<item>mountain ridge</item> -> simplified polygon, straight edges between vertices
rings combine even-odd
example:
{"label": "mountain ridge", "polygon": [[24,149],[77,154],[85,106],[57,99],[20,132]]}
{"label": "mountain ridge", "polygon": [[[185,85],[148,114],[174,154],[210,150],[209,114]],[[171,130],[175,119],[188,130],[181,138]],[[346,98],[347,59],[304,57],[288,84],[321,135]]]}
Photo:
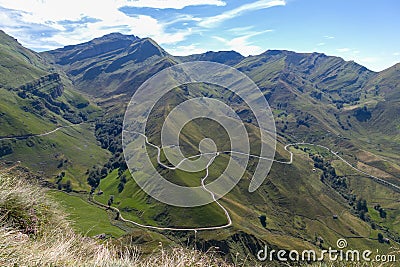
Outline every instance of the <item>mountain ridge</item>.
{"label": "mountain ridge", "polygon": [[[320,53],[300,53],[284,50],[268,50],[260,55],[245,57],[234,51],[220,51],[216,52],[210,51],[200,54],[177,57],[169,54],[150,38],[139,38],[109,54],[103,59],[99,58],[95,62],[89,58],[78,61],[73,58],[60,64],[64,71],[70,75],[77,85],[87,92],[95,90],[90,87],[99,87],[99,83],[94,82],[92,86],[86,83],[80,84],[86,78],[94,77],[99,75],[104,76],[105,84],[111,84],[100,91],[100,96],[97,92],[91,96],[96,97],[109,95],[114,91],[126,94],[125,89],[114,82],[117,76],[125,84],[133,84],[126,96],[131,96],[140,83],[130,82],[130,76],[139,71],[137,63],[141,63],[153,56],[158,58],[152,64],[159,64],[163,61],[169,66],[182,62],[201,60],[210,61],[227,64],[245,72],[252,68],[257,68],[269,62],[274,61],[284,60],[283,65],[277,69],[278,65],[273,64],[280,77],[286,75],[289,79],[296,80],[300,83],[299,88],[304,86],[315,89],[319,93],[323,90],[338,91],[347,91],[344,101],[348,101],[359,96],[359,92],[351,92],[346,88],[360,88],[376,73],[369,70],[365,67],[352,61],[346,61],[341,58],[330,56]],[[141,42],[145,43],[154,50],[149,54],[150,49],[146,48],[136,52],[134,47],[129,51],[128,47]],[[71,46],[71,50],[80,50],[82,46],[87,46],[90,42],[75,46]],[[44,55],[62,53],[63,49],[44,52]],[[112,38],[121,39],[129,38],[125,35],[117,34]],[[107,36],[95,39],[101,42],[108,40]],[[346,83],[334,83],[344,78]],[[277,75],[272,75],[270,80],[278,79]],[[62,60],[67,60],[66,56],[58,55]],[[144,76],[150,78],[154,71]],[[86,77],[81,76],[83,69],[86,73]],[[126,66],[124,75],[120,72]],[[107,78],[109,74],[114,78]],[[131,66],[128,64],[136,64]]]}
{"label": "mountain ridge", "polygon": [[[252,55],[245,57],[236,51],[232,50],[228,51],[208,51],[203,53],[195,54],[191,54],[184,56],[174,56],[178,58],[183,58],[183,61],[188,61],[193,59],[197,60],[202,57],[206,62],[210,55],[214,54],[216,55],[219,53],[235,55],[239,58],[255,57],[260,56],[266,54],[274,55],[284,53],[291,53],[307,55],[311,55],[315,54],[324,57],[332,57],[339,58],[345,61],[342,57],[326,55],[325,53],[317,52],[297,52],[289,50],[281,49],[268,49],[258,55]],[[134,35],[126,35],[118,32],[114,32],[92,39],[92,40],[75,45],[69,45],[59,48],[52,50],[45,51],[42,53],[47,53],[52,51],[67,50],[79,46],[90,44],[95,44],[101,42],[105,40],[109,40],[130,41],[130,42],[141,39],[151,39],[147,37],[143,38],[140,38]],[[400,64],[399,62],[387,68],[388,69],[395,66],[396,64]],[[354,62],[352,59],[345,62]],[[363,65],[356,63],[354,63],[361,66]],[[367,67],[363,66],[364,68],[368,69]]]}
{"label": "mountain ridge", "polygon": [[[91,42],[39,54],[46,61],[43,66],[60,75],[53,80],[65,86],[63,94],[56,90],[54,97],[64,100],[68,92],[85,103],[95,103],[92,108],[100,112],[93,113],[88,126],[57,132],[55,136],[35,137],[30,140],[14,140],[2,146],[8,154],[0,156],[1,160],[32,162],[28,167],[35,171],[39,165],[49,184],[77,195],[86,201],[88,192],[96,192],[96,200],[107,206],[112,196],[114,206],[120,210],[124,218],[147,225],[174,226],[198,226],[224,224],[226,219],[214,204],[190,210],[167,206],[147,196],[138,186],[130,173],[124,161],[121,143],[122,124],[125,108],[135,90],[152,75],[168,67],[190,60],[205,60],[225,62],[249,76],[261,89],[273,112],[277,130],[277,160],[287,161],[288,153],[285,149],[286,144],[304,142],[324,145],[345,159],[349,163],[395,184],[400,184],[399,150],[400,122],[394,118],[398,115],[399,69],[398,64],[383,72],[375,73],[356,63],[318,53],[301,53],[279,50],[269,50],[257,56],[243,57],[233,51],[211,52],[195,55],[191,58],[174,57],[151,39],[129,37],[113,34]],[[217,244],[233,261],[236,252],[253,255],[266,244],[272,248],[297,249],[323,248],[335,245],[338,238],[348,237],[352,247],[375,248],[386,251],[389,245],[377,242],[377,233],[382,233],[394,242],[400,242],[398,194],[390,189],[358,173],[326,151],[314,146],[298,145],[290,148],[294,155],[293,164],[274,163],[266,180],[256,192],[249,194],[247,190],[255,161],[253,159],[241,182],[220,201],[231,215],[233,226],[225,231],[196,233],[195,239],[190,233],[163,233],[165,239],[177,244],[191,242],[197,247],[206,249]],[[160,101],[152,114],[152,121],[148,124],[151,141],[157,141],[161,121],[175,105],[194,97],[212,97],[230,105],[242,115],[253,147],[258,148],[257,126],[253,121],[248,107],[226,90],[202,84],[195,84],[176,88],[165,101]],[[183,144],[197,151],[197,144],[205,137],[214,137],[217,145],[228,143],[209,121],[200,120],[192,123],[182,131]],[[167,172],[168,180],[184,184],[198,184],[201,173]],[[31,84],[46,90],[47,83],[39,78],[25,81],[17,87],[28,93]],[[210,168],[210,180],[221,172],[227,159],[225,155],[218,158]],[[25,105],[16,92],[1,88],[9,98],[18,100],[10,106],[19,111]],[[129,233],[133,226],[111,218],[109,222],[117,225]],[[125,241],[143,243],[140,238],[127,234]],[[379,204],[388,215],[383,219],[375,208]],[[72,203],[71,195],[59,193],[61,198]],[[85,225],[85,218],[75,217],[79,224]],[[13,114],[4,107],[0,106],[1,113]],[[266,227],[259,221],[263,214],[266,218]],[[39,102],[44,101],[44,97],[35,96]],[[110,218],[119,217],[110,211]],[[36,162],[32,155],[38,155]]]}

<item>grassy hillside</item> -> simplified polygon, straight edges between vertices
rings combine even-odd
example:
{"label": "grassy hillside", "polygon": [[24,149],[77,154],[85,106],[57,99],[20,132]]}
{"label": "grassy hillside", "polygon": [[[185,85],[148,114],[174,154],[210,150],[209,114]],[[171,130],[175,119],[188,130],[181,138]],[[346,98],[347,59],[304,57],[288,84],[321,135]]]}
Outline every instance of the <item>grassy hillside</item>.
{"label": "grassy hillside", "polygon": [[[305,141],[333,146],[334,143],[350,162],[353,157],[366,151],[376,156],[374,161],[364,163],[385,172],[393,173],[389,181],[399,184],[400,180],[395,171],[398,160],[400,131],[398,117],[400,111],[398,107],[399,97],[399,67],[396,65],[380,73],[375,73],[353,62],[347,62],[339,58],[316,53],[310,54],[296,53],[288,51],[268,51],[260,55],[246,58],[235,66],[250,76],[264,92],[273,110],[279,134],[291,141]],[[356,166],[358,161],[352,161]]]}
{"label": "grassy hillside", "polygon": [[[353,171],[338,175],[332,180],[321,181],[322,170],[314,168],[313,154],[321,156],[328,164],[336,164],[335,159],[329,152],[306,147],[291,148],[295,157],[292,165],[274,163],[266,182],[254,193],[248,193],[249,179],[253,171],[252,167],[257,162],[251,161],[248,170],[239,184],[220,201],[227,208],[233,220],[233,228],[214,232],[198,232],[197,237],[200,247],[207,248],[212,244],[217,244],[231,257],[237,253],[253,258],[257,250],[266,244],[275,248],[294,249],[308,249],[320,246],[318,239],[322,238],[324,242],[323,247],[335,246],[337,239],[345,237],[353,248],[376,248],[382,251],[390,251],[390,245],[377,242],[378,233],[383,233],[394,240],[398,240],[399,232],[391,226],[391,233],[384,230],[385,225],[392,225],[391,220],[398,220],[397,213],[391,213],[392,219],[383,222],[377,220],[373,230],[372,225],[373,220],[362,220],[355,210],[355,201],[351,203],[350,198],[357,200],[361,198],[368,199],[369,206],[375,199],[364,191],[367,184],[373,182],[366,177],[356,180],[352,178],[358,174]],[[101,180],[98,190],[103,193],[95,198],[106,205],[111,195],[114,197],[114,206],[119,208],[123,217],[142,224],[164,227],[200,227],[221,225],[227,221],[223,216],[223,211],[214,205],[208,205],[201,208],[188,209],[169,207],[147,196],[138,186],[126,170],[114,170]],[[199,153],[197,149],[198,142],[206,137],[212,138],[220,150],[230,149],[223,146],[229,142],[223,132],[217,130],[214,124],[206,120],[197,120],[186,125],[181,133],[182,147],[188,156]],[[160,146],[159,132],[162,123],[172,107],[185,100],[182,90],[175,90],[169,97],[156,106],[147,125],[147,131],[152,134],[150,141]],[[195,175],[183,172],[162,171],[166,178],[175,183],[193,186],[198,184],[204,173]],[[216,88],[209,88],[204,85],[187,86],[186,95],[194,96],[212,92],[214,98],[224,98],[223,90]],[[211,165],[209,181],[214,180],[227,165],[222,158]],[[278,143],[276,158],[283,161],[289,161],[289,153],[283,148],[288,141],[281,136]],[[257,128],[248,123],[253,149],[257,153]],[[379,194],[392,194],[394,198],[399,194],[385,187],[380,187]],[[267,215],[267,226],[263,228],[259,219],[259,215]],[[346,180],[346,190],[334,184],[340,179]],[[132,160],[140,162],[144,156],[137,154]],[[372,218],[376,217],[372,207],[367,215]],[[181,235],[180,243],[189,235]],[[148,147],[149,152],[155,154],[155,149]],[[395,201],[392,199],[382,205]],[[338,166],[337,173],[342,170]],[[139,171],[132,175],[140,175]]]}
{"label": "grassy hillside", "polygon": [[[205,60],[228,63],[247,74],[261,88],[273,109],[277,125],[279,139],[277,159],[288,159],[288,154],[283,149],[284,145],[291,142],[307,141],[327,145],[340,151],[344,158],[356,166],[362,163],[393,175],[385,177],[392,182],[398,182],[396,162],[397,155],[390,145],[393,137],[378,131],[386,143],[380,143],[387,163],[383,164],[378,151],[372,150],[377,143],[371,142],[371,122],[379,116],[372,112],[372,117],[368,118],[369,111],[384,99],[383,93],[373,94],[370,88],[373,81],[382,84],[386,76],[393,77],[393,71],[377,74],[355,63],[317,53],[303,54],[287,51],[268,51],[258,56],[242,58],[233,52],[221,53],[208,53],[180,58],[174,58],[166,54],[151,40],[133,40],[130,44],[121,41],[120,46],[98,56],[68,60],[67,55],[73,51],[86,51],[91,45],[86,44],[50,52],[66,72],[68,72],[81,90],[92,95],[112,113],[127,103],[127,99],[143,81],[158,70],[183,61],[194,60]],[[318,246],[317,237],[323,237],[325,246],[334,246],[338,237],[348,237],[352,247],[372,247],[386,250],[390,247],[376,241],[378,231],[397,241],[399,233],[394,227],[387,231],[383,227],[393,223],[378,221],[373,210],[369,209],[370,220],[361,219],[354,207],[358,199],[365,198],[369,204],[375,201],[367,189],[371,180],[365,177],[355,180],[357,173],[351,172],[330,177],[323,181],[321,177],[326,170],[319,169],[315,170],[313,157],[317,154],[324,159],[325,166],[337,166],[333,157],[320,151],[311,152],[304,148],[292,150],[296,153],[293,165],[274,164],[267,180],[253,195],[247,192],[248,180],[253,170],[249,168],[244,178],[235,189],[221,201],[227,207],[233,218],[234,226],[231,230],[223,231],[213,234],[205,232],[198,235],[202,246],[217,243],[228,253],[240,252],[254,254],[248,247],[260,247],[265,241],[273,246],[286,248],[301,247],[307,248]],[[124,217],[145,224],[163,226],[192,226],[219,225],[224,223],[223,213],[212,205],[190,211],[166,206],[153,200],[140,190],[125,168],[115,168],[100,180],[98,188],[104,194],[94,197],[106,205],[110,196],[114,197],[114,205],[120,209]],[[151,135],[151,141],[159,145],[157,134],[168,111],[187,98],[187,93],[178,90],[160,102],[153,112],[147,130]],[[210,128],[209,122],[198,122],[187,126],[181,137],[182,144],[188,154],[196,153],[199,140],[212,134],[217,143],[227,144],[219,131],[202,131]],[[242,114],[247,114],[247,107],[239,104],[221,91],[201,85],[185,88],[191,92],[190,97],[201,95],[221,99],[229,104],[235,104]],[[163,172],[173,182],[193,185],[200,180],[202,173],[195,175],[182,172]],[[109,120],[101,125],[109,128],[102,138],[113,150],[120,137],[120,132],[112,131],[112,122],[119,128],[122,120]],[[377,156],[376,160],[359,162],[355,158],[364,150]],[[226,165],[217,162],[211,169],[212,176],[216,176]],[[262,228],[258,217],[264,213],[267,218],[267,229]],[[379,194],[398,194],[385,187],[379,187]],[[106,38],[95,41],[103,44],[110,41]],[[147,55],[148,59],[141,61],[138,55]],[[94,88],[102,87],[100,94],[94,92]],[[393,114],[385,113],[382,117],[391,118]],[[393,213],[393,220],[398,220],[397,214]],[[141,157],[137,155],[134,160],[140,161]],[[391,106],[388,110],[397,114]],[[346,185],[341,187],[336,180]],[[352,203],[349,198],[357,198]],[[144,51],[145,44],[150,46]]]}
{"label": "grassy hillside", "polygon": [[[164,266],[232,266],[224,262],[211,252],[206,255],[189,249],[159,247],[153,256],[147,257],[141,256],[139,251],[134,247],[123,247],[112,245],[107,242],[101,242],[85,237],[74,232],[64,212],[64,208],[54,202],[52,198],[45,197],[45,192],[37,187],[24,182],[21,178],[17,180],[14,175],[0,172],[0,236],[2,244],[0,248],[0,266],[7,266],[122,266],[135,266],[139,267]],[[50,194],[66,201],[71,205],[77,200],[82,212],[92,210],[84,202],[79,202],[79,198],[62,196],[61,193]],[[96,221],[87,222],[87,227],[92,223],[95,227],[106,215],[101,212],[96,212]]]}
{"label": "grassy hillside", "polygon": [[[0,161],[20,161],[22,165],[53,183],[58,175],[64,174],[63,179],[58,182],[62,186],[70,180],[73,189],[78,190],[88,189],[85,172],[94,165],[106,163],[110,153],[98,146],[90,122],[100,115],[100,109],[91,103],[86,97],[74,90],[72,84],[64,74],[52,66],[40,55],[21,46],[16,40],[2,32],[0,32],[0,95]],[[36,135],[51,133],[48,135],[36,136]]]}
{"label": "grassy hillside", "polygon": [[73,190],[89,190],[90,188],[86,181],[87,177],[86,171],[96,165],[106,163],[110,153],[98,146],[93,131],[93,127],[89,124],[82,124],[71,127],[62,129],[46,136],[31,137],[23,140],[6,140],[12,145],[13,153],[2,157],[3,160],[16,162],[20,161],[22,165],[27,167],[33,172],[38,173],[49,181],[55,184],[65,185],[70,180]]}
{"label": "grassy hillside", "polygon": [[198,61],[210,61],[228,65],[234,65],[238,63],[245,58],[244,57],[244,56],[235,51],[220,51],[216,52],[212,51],[208,51],[208,52],[201,54],[196,54],[187,56],[177,57],[178,58],[183,62]]}
{"label": "grassy hillside", "polygon": [[0,31],[0,57],[2,61],[0,68],[0,87],[4,87],[8,86],[11,87],[18,86],[47,74],[49,70],[47,65],[41,57],[29,50],[23,47],[13,38],[2,31]]}
{"label": "grassy hillside", "polygon": [[103,234],[105,234],[109,237],[119,237],[126,233],[119,228],[110,224],[110,219],[106,211],[99,208],[88,203],[86,199],[82,199],[80,196],[68,195],[66,192],[52,191],[47,194],[52,197],[61,204],[68,214],[69,214],[68,219],[74,222],[74,228],[81,233],[88,236],[93,236]]}

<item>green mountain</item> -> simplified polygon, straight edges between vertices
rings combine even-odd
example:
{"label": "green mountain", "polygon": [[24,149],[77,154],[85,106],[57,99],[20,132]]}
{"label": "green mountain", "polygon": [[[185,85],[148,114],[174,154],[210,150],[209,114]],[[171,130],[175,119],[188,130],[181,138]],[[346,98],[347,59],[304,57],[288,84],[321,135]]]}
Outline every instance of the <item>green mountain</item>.
{"label": "green mountain", "polygon": [[[203,251],[216,246],[227,258],[234,259],[237,252],[254,260],[257,251],[266,244],[275,249],[303,249],[336,247],[336,239],[346,238],[350,247],[390,252],[390,245],[377,241],[379,232],[393,243],[400,242],[400,215],[399,192],[395,186],[400,186],[399,145],[400,141],[399,100],[400,65],[396,65],[377,74],[356,63],[318,53],[297,53],[289,51],[270,50],[260,55],[244,57],[235,52],[211,52],[183,57],[170,55],[151,39],[119,34],[112,34],[84,43],[38,54],[28,50],[3,33],[1,39],[1,53],[8,53],[7,59],[2,57],[0,79],[3,83],[0,105],[2,124],[1,136],[7,136],[15,130],[20,135],[42,133],[61,125],[79,124],[47,136],[31,136],[22,140],[3,140],[1,161],[20,161],[33,172],[42,171],[47,181],[63,190],[73,190],[74,197],[60,192],[56,196],[63,201],[74,215],[79,202],[76,198],[86,201],[90,188],[96,193],[91,203],[99,210],[110,203],[120,210],[119,216],[141,224],[162,227],[197,227],[225,225],[227,221],[224,211],[215,203],[192,209],[171,207],[154,200],[140,189],[127,169],[122,153],[121,140],[123,114],[131,96],[143,82],[161,70],[178,63],[199,60],[228,64],[247,74],[261,89],[269,103],[275,116],[278,138],[276,160],[288,161],[291,155],[283,148],[290,143],[304,142],[327,146],[341,158],[323,148],[311,145],[295,145],[288,149],[294,153],[293,164],[274,163],[268,177],[258,190],[253,193],[248,192],[249,181],[257,161],[252,159],[243,178],[235,188],[220,201],[232,218],[233,226],[224,229],[194,233],[153,230],[138,227],[128,222],[116,219],[117,214],[109,209],[110,224],[118,226],[127,233],[119,241],[132,242],[148,249],[158,240],[176,244],[191,243]],[[252,122],[249,108],[223,89],[205,84],[194,84],[177,88],[154,108],[147,130],[151,133],[150,141],[159,145],[159,134],[163,121],[173,107],[193,97],[203,96],[215,98],[233,106],[244,120],[249,133],[253,151],[259,150],[258,127]],[[185,126],[180,137],[186,154],[196,154],[199,141],[206,137],[212,138],[220,149],[225,149],[227,142],[223,129],[206,120],[196,120]],[[205,173],[160,170],[167,178],[178,184],[197,185]],[[210,181],[225,169],[229,155],[222,155],[210,168]],[[73,217],[82,233],[88,231],[89,219],[80,214]],[[16,71],[15,75],[21,82],[13,84],[5,73]],[[43,104],[42,114],[35,111],[35,101]],[[361,173],[350,167],[344,160],[356,168],[366,173]],[[155,149],[148,146],[148,151],[155,155]],[[113,235],[105,226],[104,233]]]}
{"label": "green mountain", "polygon": [[244,59],[244,56],[235,51],[220,51],[216,52],[212,51],[208,51],[208,52],[201,54],[197,54],[186,56],[178,57],[182,62],[199,61],[208,61],[229,65],[234,65],[238,63]]}
{"label": "green mountain", "polygon": [[103,104],[109,102],[121,102],[120,97],[122,97],[124,103],[131,97],[137,87],[138,87],[151,76],[163,69],[177,63],[174,59],[151,39],[149,38],[140,39],[134,36],[127,36],[115,33],[75,46],[69,46],[45,53],[43,54],[52,60],[62,68],[73,81],[77,89],[94,98]]}
{"label": "green mountain", "polygon": [[[47,74],[48,70],[44,61],[39,55],[21,46],[17,41],[17,40],[6,34],[2,31],[0,31],[0,43],[2,64],[0,67],[0,72],[1,78],[0,83],[1,87],[11,86],[18,86],[27,82],[38,78]],[[13,77],[13,75],[17,75],[17,77]]]}
{"label": "green mountain", "polygon": [[[88,188],[84,172],[95,163],[106,161],[108,152],[100,148],[97,144],[89,122],[99,115],[101,111],[86,98],[74,89],[71,82],[65,75],[50,64],[40,55],[23,47],[14,39],[0,31],[0,75],[1,79],[0,92],[0,122],[1,128],[0,135],[1,157],[3,161],[21,161],[21,165],[28,168],[35,173],[52,182],[57,179],[59,184],[65,186],[68,180],[77,188]],[[63,171],[65,176],[56,178]],[[47,136],[36,136],[53,132]]]}

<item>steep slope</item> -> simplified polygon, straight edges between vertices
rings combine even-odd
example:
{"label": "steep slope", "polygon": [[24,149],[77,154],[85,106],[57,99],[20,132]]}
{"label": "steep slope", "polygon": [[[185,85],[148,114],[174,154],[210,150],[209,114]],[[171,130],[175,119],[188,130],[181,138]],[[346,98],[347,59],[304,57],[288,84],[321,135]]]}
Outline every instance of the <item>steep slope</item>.
{"label": "steep slope", "polygon": [[54,58],[56,63],[62,65],[70,65],[71,63],[80,62],[84,61],[86,59],[104,55],[109,53],[114,54],[118,53],[122,50],[128,46],[134,41],[140,39],[132,35],[132,36],[123,35],[118,33],[112,33],[99,38],[94,39],[88,42],[76,45],[67,46],[61,49],[56,49],[50,53]]}
{"label": "steep slope", "polygon": [[22,85],[32,80],[38,79],[48,73],[49,70],[44,61],[40,56],[25,48],[18,43],[17,40],[6,34],[0,30],[0,56],[2,63],[0,66],[0,87],[14,87]]}
{"label": "steep slope", "polygon": [[[6,34],[0,30],[0,58],[1,62],[0,67],[0,87],[2,91],[1,97],[2,113],[1,119],[2,131],[2,136],[16,134],[24,134],[29,132],[21,118],[23,118],[24,111],[14,106],[26,106],[22,98],[12,98],[19,90],[21,86],[25,86],[29,82],[36,81],[42,77],[46,80],[46,84],[49,85],[49,95],[58,96],[58,92],[63,89],[59,85],[59,76],[53,76],[49,77],[50,71],[48,67],[40,56],[25,48],[14,39]],[[25,112],[27,117],[26,122],[33,120],[37,121],[36,127],[33,122],[30,126],[41,128],[46,128],[52,124],[48,121],[39,119],[39,114],[34,115],[29,112]],[[15,105],[17,100],[19,104]],[[43,108],[38,106],[38,109]]]}
{"label": "steep slope", "polygon": [[[347,62],[340,58],[327,56],[319,53],[303,54],[287,51],[270,50],[258,56],[248,57],[237,65],[238,69],[248,73],[260,87],[283,85],[288,85],[293,89],[292,93],[297,94],[307,94],[319,100],[325,100],[325,103],[352,103],[360,99],[361,90],[365,85],[375,74],[364,67],[351,61]],[[277,92],[278,96],[282,92]],[[273,96],[272,91],[269,95]]]}
{"label": "steep slope", "polygon": [[369,99],[369,103],[365,103],[372,109],[372,120],[370,124],[372,130],[376,132],[383,131],[389,135],[398,139],[400,134],[399,129],[400,122],[398,114],[400,113],[400,104],[399,106],[400,98],[400,63],[399,63],[381,72],[366,85],[366,92],[370,95]]}
{"label": "steep slope", "polygon": [[[89,168],[98,161],[105,161],[107,155],[106,151],[97,146],[92,131],[88,122],[98,115],[99,109],[93,105],[84,97],[73,89],[71,83],[62,72],[59,72],[40,55],[21,46],[16,40],[2,32],[0,32],[0,88],[0,159],[10,161],[21,161],[22,166],[29,167],[32,172],[38,172],[46,178],[51,179],[62,172],[66,172],[64,179],[60,183],[65,184],[68,179],[77,188],[86,188],[87,186],[83,179],[85,170]],[[79,152],[82,148],[86,148],[84,152]]]}
{"label": "steep slope", "polygon": [[332,57],[317,53],[307,54],[272,50],[257,56],[246,58],[236,66],[254,80],[264,92],[276,115],[276,123],[280,134],[293,141],[305,141],[329,145],[340,142],[345,139],[347,148],[342,148],[342,153],[348,154],[347,159],[351,161],[356,165],[363,164],[352,158],[366,150],[375,155],[373,163],[381,171],[391,173],[384,177],[395,183],[400,184],[398,161],[400,149],[398,141],[400,137],[398,100],[399,102],[398,65],[379,73],[372,72],[360,65],[351,61],[347,62],[340,58]]}
{"label": "steep slope", "polygon": [[157,44],[149,38],[140,39],[136,37],[119,34],[111,34],[80,45],[66,47],[45,53],[44,55],[53,59],[55,63],[59,64],[74,82],[76,88],[88,94],[101,103],[108,103],[111,105],[120,102],[119,97],[124,98],[124,103],[144,81],[159,71],[176,63],[174,59]]}
{"label": "steep slope", "polygon": [[[60,74],[39,55],[25,48],[14,39],[3,32],[0,32],[0,53],[2,53],[0,73],[1,81],[0,87],[3,91],[2,98],[3,109],[9,111],[14,108],[15,113],[25,112],[27,116],[36,121],[24,126],[25,122],[22,122],[17,115],[10,112],[2,114],[3,126],[2,128],[3,134],[9,135],[26,132],[27,133],[38,133],[37,131],[29,132],[30,129],[23,129],[26,127],[37,127],[44,124],[48,126],[66,123],[79,123],[87,119],[91,112],[94,112],[93,107],[89,107],[89,102],[70,89],[69,85]],[[42,130],[47,130],[47,126]],[[16,98],[9,96],[17,96]],[[9,128],[13,129],[8,131]]]}

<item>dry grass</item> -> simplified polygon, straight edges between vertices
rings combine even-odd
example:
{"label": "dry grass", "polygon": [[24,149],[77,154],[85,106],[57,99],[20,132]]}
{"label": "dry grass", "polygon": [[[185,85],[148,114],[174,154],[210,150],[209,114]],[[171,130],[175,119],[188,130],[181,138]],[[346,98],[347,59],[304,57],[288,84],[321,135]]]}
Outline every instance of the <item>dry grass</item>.
{"label": "dry grass", "polygon": [[5,173],[0,173],[0,266],[111,266],[136,266],[140,267],[163,266],[230,266],[211,253],[207,254],[181,248],[174,248],[168,251],[161,247],[157,253],[149,257],[141,258],[139,253],[134,247],[122,251],[108,244],[100,244],[95,240],[78,235],[72,229],[60,207],[45,197],[44,191],[40,187],[28,184],[24,179],[19,179]]}

